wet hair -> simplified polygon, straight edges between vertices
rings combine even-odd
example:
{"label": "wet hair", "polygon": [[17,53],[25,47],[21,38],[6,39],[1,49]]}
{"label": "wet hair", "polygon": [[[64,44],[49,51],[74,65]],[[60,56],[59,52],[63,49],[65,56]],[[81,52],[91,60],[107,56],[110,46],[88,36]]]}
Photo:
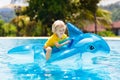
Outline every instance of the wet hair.
{"label": "wet hair", "polygon": [[52,32],[55,33],[56,32],[56,28],[61,26],[62,25],[66,30],[66,26],[65,23],[61,20],[56,20],[52,25]]}

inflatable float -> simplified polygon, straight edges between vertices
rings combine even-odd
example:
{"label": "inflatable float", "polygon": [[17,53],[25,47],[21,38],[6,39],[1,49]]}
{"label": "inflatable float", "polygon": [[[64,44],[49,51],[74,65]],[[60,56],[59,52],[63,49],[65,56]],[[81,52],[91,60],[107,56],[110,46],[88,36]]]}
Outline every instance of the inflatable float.
{"label": "inflatable float", "polygon": [[[58,51],[54,51],[51,53],[53,53],[51,57],[47,62],[48,63],[52,63],[57,62],[55,63],[60,64],[61,61],[66,61],[66,59],[70,60],[70,59],[74,60],[72,59],[76,58],[75,61],[77,61],[84,53],[89,52],[93,54],[96,54],[94,53],[101,51],[99,52],[107,53],[107,55],[110,51],[110,49],[108,45],[105,40],[101,37],[95,34],[91,33],[84,33],[79,29],[77,27],[70,23],[67,23],[68,34],[69,36],[69,40],[71,40],[70,44],[64,46],[59,48],[56,48],[54,49]],[[37,44],[37,43],[35,44],[23,45],[15,47],[9,50],[8,52],[9,56],[11,54],[17,54],[22,53],[22,55],[27,54],[31,54],[32,52],[34,60],[38,60],[39,62],[43,62],[47,61],[45,59],[45,54],[43,49],[43,45],[41,44]],[[79,58],[78,57],[79,55]],[[73,62],[74,64],[74,61]]]}

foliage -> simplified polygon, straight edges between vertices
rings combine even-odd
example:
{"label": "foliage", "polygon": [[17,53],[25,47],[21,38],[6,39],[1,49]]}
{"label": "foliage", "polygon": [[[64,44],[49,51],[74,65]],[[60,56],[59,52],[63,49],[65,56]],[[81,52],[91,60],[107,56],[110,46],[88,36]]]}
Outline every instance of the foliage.
{"label": "foliage", "polygon": [[96,11],[98,7],[97,4],[101,1],[99,0],[80,0],[81,6],[82,9],[86,9],[92,12],[92,13],[96,13]]}
{"label": "foliage", "polygon": [[0,26],[1,26],[5,23],[4,20],[0,19]]}
{"label": "foliage", "polygon": [[6,23],[1,26],[0,27],[0,36],[16,36],[16,32],[17,32],[16,26],[13,26],[15,25],[8,23]]}
{"label": "foliage", "polygon": [[101,31],[103,32],[98,32],[98,35],[105,37],[107,36],[108,38],[108,36],[111,37],[115,37],[116,35],[111,31]]}
{"label": "foliage", "polygon": [[110,24],[112,23],[111,16],[111,12],[108,11],[101,8],[98,8],[96,13],[97,17],[97,24],[100,24],[105,26],[106,27],[110,27],[111,25]]}
{"label": "foliage", "polygon": [[[30,21],[29,17],[27,16],[19,16],[17,17],[10,22],[12,23],[16,26],[18,31],[17,32],[17,36],[38,36],[39,34],[39,37],[42,33],[41,34],[42,31],[41,24],[39,21],[38,23],[35,21]],[[39,32],[38,33],[38,31],[39,31]]]}
{"label": "foliage", "polygon": [[18,8],[16,5],[15,12],[17,16],[22,15],[24,15],[27,9],[27,7],[22,7],[18,6]]}
{"label": "foliage", "polygon": [[41,22],[42,21],[38,21],[36,24],[35,30],[34,30],[32,35],[35,36],[43,36],[44,30],[43,32],[44,29],[42,28],[44,28]]}
{"label": "foliage", "polygon": [[68,1],[69,0],[55,0],[57,1],[53,0],[48,0],[50,1],[46,0],[30,0],[29,2],[29,6],[27,10],[27,12],[30,12],[26,14],[31,17],[29,18],[32,20],[37,20],[35,21],[41,20],[43,24],[48,24],[49,27],[55,19],[65,19],[66,11],[66,5]]}
{"label": "foliage", "polygon": [[1,27],[5,22],[4,21],[0,19],[0,37],[3,33],[2,32],[2,27]]}

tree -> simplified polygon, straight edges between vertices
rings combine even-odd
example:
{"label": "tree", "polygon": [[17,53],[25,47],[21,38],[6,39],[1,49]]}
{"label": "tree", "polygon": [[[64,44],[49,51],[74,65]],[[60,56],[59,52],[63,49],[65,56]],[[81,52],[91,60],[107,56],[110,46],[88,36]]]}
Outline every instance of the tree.
{"label": "tree", "polygon": [[95,30],[96,35],[97,33],[97,27],[96,14],[98,8],[97,4],[98,4],[100,0],[80,0],[81,6],[81,8],[86,10],[86,9],[90,11],[93,15],[94,16]]}
{"label": "tree", "polygon": [[51,25],[55,20],[60,19],[64,20],[65,21],[67,14],[69,14],[70,11],[68,11],[68,8],[70,8],[69,4],[70,2],[70,0],[29,0],[29,7],[27,9],[26,13],[29,17],[30,15],[30,20],[41,21],[44,26],[43,30],[43,34],[44,36],[47,35],[47,28],[51,28]]}
{"label": "tree", "polygon": [[[34,34],[36,27],[37,23],[34,21],[30,21],[29,17],[27,16],[19,16],[15,18],[10,22],[15,25],[17,29],[17,36],[34,36]],[[41,26],[40,25],[40,27],[41,27]]]}
{"label": "tree", "polygon": [[[80,26],[80,27],[92,22],[96,23],[95,24],[95,28],[96,28],[95,32],[97,33],[97,23],[100,23],[97,21],[101,21],[101,23],[103,19],[105,20],[107,19],[102,18],[106,16],[104,15],[105,16],[101,15],[97,15],[99,14],[98,11],[99,7],[97,6],[97,2],[98,4],[100,0],[29,0],[28,3],[29,1],[29,6],[27,8],[25,15],[28,15],[30,17],[30,21],[34,21],[39,22],[40,20],[42,27],[42,35],[45,36],[46,36],[51,27],[52,23],[57,19],[61,19],[65,21],[66,22],[71,22],[78,26]],[[99,20],[98,18],[99,16]]]}
{"label": "tree", "polygon": [[80,8],[80,4],[79,0],[48,0],[50,1],[46,0],[30,0],[29,3],[29,5],[26,12],[27,15],[30,16],[30,20],[41,21],[43,26],[44,27],[42,32],[44,36],[47,35],[48,32],[46,31],[50,30],[52,24],[55,20],[60,19],[61,19],[66,22],[70,22],[75,23],[77,15],[78,16],[80,15],[78,15],[80,11],[79,6]]}
{"label": "tree", "polygon": [[109,28],[110,27],[112,22],[111,17],[111,12],[108,11],[101,8],[98,8],[96,14],[97,18],[96,16],[97,24],[105,25],[103,26],[105,26]]}

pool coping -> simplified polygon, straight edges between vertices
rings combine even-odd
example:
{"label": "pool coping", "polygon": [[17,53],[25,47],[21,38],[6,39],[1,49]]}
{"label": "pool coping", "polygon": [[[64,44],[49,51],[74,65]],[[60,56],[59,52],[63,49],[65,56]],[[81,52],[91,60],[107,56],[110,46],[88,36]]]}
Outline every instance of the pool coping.
{"label": "pool coping", "polygon": [[[48,39],[48,37],[0,37],[0,39]],[[103,39],[108,40],[120,40],[120,37],[102,37]]]}
{"label": "pool coping", "polygon": [[0,37],[0,39],[48,39],[48,37]]}
{"label": "pool coping", "polygon": [[120,37],[102,37],[103,39],[108,40],[120,40]]}

